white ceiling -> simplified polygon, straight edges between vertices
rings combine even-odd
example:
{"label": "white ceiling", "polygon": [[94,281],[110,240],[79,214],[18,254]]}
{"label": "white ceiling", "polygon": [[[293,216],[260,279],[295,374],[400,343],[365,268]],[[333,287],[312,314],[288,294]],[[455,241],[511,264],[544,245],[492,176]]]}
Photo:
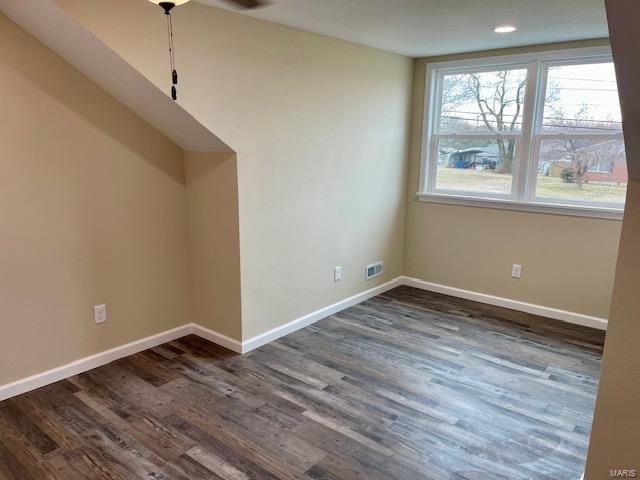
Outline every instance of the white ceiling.
{"label": "white ceiling", "polygon": [[[272,0],[272,4],[265,7],[240,13],[269,21],[414,57],[420,57],[571,40],[606,37],[608,33],[603,0]],[[491,30],[499,24],[515,24],[519,29],[515,33],[498,35]],[[233,10],[224,0],[196,0],[201,3]]]}

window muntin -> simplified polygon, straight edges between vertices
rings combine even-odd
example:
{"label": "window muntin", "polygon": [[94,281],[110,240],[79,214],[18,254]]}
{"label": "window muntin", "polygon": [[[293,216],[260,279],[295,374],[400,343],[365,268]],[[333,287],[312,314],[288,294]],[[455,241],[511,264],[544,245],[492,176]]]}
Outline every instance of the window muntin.
{"label": "window muntin", "polygon": [[534,204],[543,203],[620,211],[624,204],[627,178],[615,73],[609,49],[599,48],[496,58],[430,65],[428,73],[430,88],[425,114],[426,126],[421,193],[443,196],[483,198]]}

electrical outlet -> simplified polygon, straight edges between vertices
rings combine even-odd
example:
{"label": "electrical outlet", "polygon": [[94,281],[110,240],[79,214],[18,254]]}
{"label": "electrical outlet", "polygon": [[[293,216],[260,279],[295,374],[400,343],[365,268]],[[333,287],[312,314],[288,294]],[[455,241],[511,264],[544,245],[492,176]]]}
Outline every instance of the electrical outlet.
{"label": "electrical outlet", "polygon": [[342,266],[335,266],[334,269],[334,282],[336,283],[341,281]]}
{"label": "electrical outlet", "polygon": [[100,324],[106,322],[107,320],[106,306],[107,305],[104,304],[100,305],[94,306],[94,319],[96,324]]}
{"label": "electrical outlet", "polygon": [[517,264],[513,264],[512,267],[512,278],[516,279],[520,279],[522,274],[522,265]]}

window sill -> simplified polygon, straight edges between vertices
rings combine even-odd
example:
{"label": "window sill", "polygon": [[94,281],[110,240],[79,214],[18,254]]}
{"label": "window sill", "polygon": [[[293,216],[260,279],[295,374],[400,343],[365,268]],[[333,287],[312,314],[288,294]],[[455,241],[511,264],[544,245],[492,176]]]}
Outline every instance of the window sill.
{"label": "window sill", "polygon": [[458,195],[434,193],[424,193],[418,192],[417,197],[420,201],[424,202],[457,205],[473,207],[497,209],[549,214],[621,220],[623,216],[623,209],[574,205],[565,205],[542,202],[522,202],[493,198],[476,197],[463,195]]}

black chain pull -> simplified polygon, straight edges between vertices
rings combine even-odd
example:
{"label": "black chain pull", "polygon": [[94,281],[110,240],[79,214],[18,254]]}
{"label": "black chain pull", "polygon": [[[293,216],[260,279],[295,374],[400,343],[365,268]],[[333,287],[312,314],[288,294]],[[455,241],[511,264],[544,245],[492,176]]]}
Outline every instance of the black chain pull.
{"label": "black chain pull", "polygon": [[171,96],[174,101],[177,100],[177,94],[178,74],[175,65],[175,51],[173,35],[173,24],[171,12],[171,8],[165,8],[165,13],[167,17],[167,28],[169,48],[170,67],[171,75]]}

